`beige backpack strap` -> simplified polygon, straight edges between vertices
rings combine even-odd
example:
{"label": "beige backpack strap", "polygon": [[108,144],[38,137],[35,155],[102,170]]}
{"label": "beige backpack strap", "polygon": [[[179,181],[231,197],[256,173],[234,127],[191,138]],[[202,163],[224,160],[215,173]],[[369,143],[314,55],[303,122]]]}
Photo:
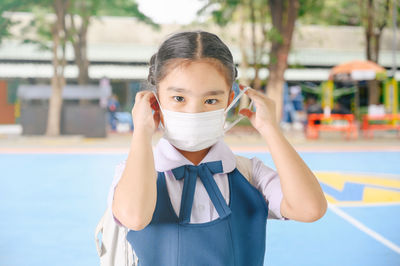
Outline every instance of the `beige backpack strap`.
{"label": "beige backpack strap", "polygon": [[[114,220],[112,213],[111,207],[108,207],[96,227],[95,232],[95,240],[97,252],[99,256],[101,266],[134,266],[138,264],[138,259],[134,251],[129,243],[126,238],[127,232],[128,234],[128,229],[124,227],[117,224]],[[101,233],[101,240],[98,238]]]}
{"label": "beige backpack strap", "polygon": [[237,155],[235,155],[236,159],[236,167],[241,174],[250,182],[248,183],[252,183],[252,174],[253,170],[252,161],[249,159],[245,157]]}
{"label": "beige backpack strap", "polygon": [[104,248],[103,244],[100,240],[99,237],[100,233],[103,234],[103,231],[104,221],[106,218],[106,213],[104,213],[104,214],[98,223],[95,230],[95,239],[96,249],[99,257],[101,257],[105,251]]}

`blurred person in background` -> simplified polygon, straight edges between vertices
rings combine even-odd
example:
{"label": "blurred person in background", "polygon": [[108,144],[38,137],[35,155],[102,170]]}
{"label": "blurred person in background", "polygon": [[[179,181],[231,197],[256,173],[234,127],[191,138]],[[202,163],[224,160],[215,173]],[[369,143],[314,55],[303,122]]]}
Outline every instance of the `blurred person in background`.
{"label": "blurred person in background", "polygon": [[118,100],[117,95],[113,94],[112,94],[107,103],[108,119],[111,130],[112,131],[116,131],[117,129],[117,123],[118,121],[116,113],[119,111],[120,111],[120,104]]}

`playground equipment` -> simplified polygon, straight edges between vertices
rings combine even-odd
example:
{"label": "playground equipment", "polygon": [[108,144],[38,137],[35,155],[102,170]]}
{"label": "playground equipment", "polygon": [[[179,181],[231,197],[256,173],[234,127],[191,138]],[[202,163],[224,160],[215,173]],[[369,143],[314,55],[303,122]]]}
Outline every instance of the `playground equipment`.
{"label": "playground equipment", "polygon": [[[328,81],[322,83],[319,90],[308,90],[308,92],[313,92],[318,95],[321,100],[321,106],[323,110],[323,114],[312,114],[308,116],[307,137],[312,138],[318,137],[318,132],[322,130],[329,131],[341,131],[345,132],[347,138],[355,138],[358,136],[357,129],[357,120],[360,116],[360,104],[359,81],[378,80],[382,80],[386,78],[386,70],[382,67],[371,61],[363,61],[355,60],[338,65],[331,69]],[[335,100],[341,96],[354,93],[353,108],[353,114],[339,115],[335,115],[331,114]],[[393,99],[398,99],[397,94],[397,83],[394,81],[387,84],[385,102],[389,110],[395,110],[393,114],[397,114],[397,101]],[[343,82],[349,84],[353,84],[353,87],[347,88],[335,88],[335,82]],[[368,130],[368,115],[363,117],[363,129]],[[394,116],[389,119],[392,124],[392,128],[397,126],[397,116]]]}
{"label": "playground equipment", "polygon": [[324,113],[318,114],[309,114],[306,130],[306,134],[307,138],[314,139],[318,138],[321,131],[342,132],[346,139],[354,139],[358,137],[358,133],[357,126],[354,114],[331,114],[335,101],[342,96],[355,94],[356,89],[355,87],[345,88],[336,88],[333,80],[329,80],[322,83],[320,87],[313,87],[303,86],[302,89],[307,92],[317,96],[321,101],[321,106]]}
{"label": "playground equipment", "polygon": [[339,132],[343,133],[346,139],[356,139],[358,136],[357,124],[355,122],[355,118],[353,114],[331,114],[328,116],[324,114],[310,114],[308,117],[308,121],[306,133],[307,138],[313,139],[317,139],[321,131]]}
{"label": "playground equipment", "polygon": [[388,130],[397,131],[398,136],[400,137],[400,115],[398,112],[399,100],[398,87],[398,83],[393,77],[385,81],[384,92],[384,103],[385,113],[377,114],[367,114],[363,116],[362,129],[364,133],[364,137],[373,137],[373,131],[386,131]]}
{"label": "playground equipment", "polygon": [[394,115],[398,113],[399,99],[398,89],[398,85],[397,81],[393,78],[390,78],[392,79],[388,79],[385,83],[384,94],[384,103],[387,114],[388,113],[394,114]]}
{"label": "playground equipment", "polygon": [[349,83],[353,83],[356,89],[355,91],[354,106],[354,111],[356,118],[360,118],[360,102],[359,81],[380,80],[384,80],[386,77],[386,70],[374,62],[366,60],[366,61],[355,60],[353,61],[347,62],[336,66],[332,69],[329,76],[329,80],[349,82]]}

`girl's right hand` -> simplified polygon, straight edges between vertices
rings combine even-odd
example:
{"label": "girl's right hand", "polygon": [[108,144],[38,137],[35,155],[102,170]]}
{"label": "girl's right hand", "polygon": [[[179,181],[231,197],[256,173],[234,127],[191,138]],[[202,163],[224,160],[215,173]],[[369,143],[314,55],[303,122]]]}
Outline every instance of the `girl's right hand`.
{"label": "girl's right hand", "polygon": [[134,132],[136,131],[152,135],[157,129],[160,122],[160,112],[158,104],[156,99],[154,95],[151,91],[142,91],[137,93],[135,99],[135,103],[132,109],[132,117],[134,125]]}

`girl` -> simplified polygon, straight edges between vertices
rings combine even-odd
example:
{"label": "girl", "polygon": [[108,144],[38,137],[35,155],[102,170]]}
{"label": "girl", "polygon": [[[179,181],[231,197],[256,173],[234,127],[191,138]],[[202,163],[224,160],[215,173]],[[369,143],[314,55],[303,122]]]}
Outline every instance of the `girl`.
{"label": "girl", "polygon": [[[240,110],[241,114],[247,117],[265,140],[271,153],[277,172],[266,166],[257,157],[249,160],[251,176],[247,176],[239,170],[239,161],[223,141],[225,114],[233,104],[234,93],[231,88],[238,74],[231,53],[228,48],[216,35],[202,31],[178,33],[165,40],[151,59],[148,80],[155,91],[142,91],[137,94],[132,113],[135,128],[128,157],[118,168],[109,198],[115,220],[129,229],[127,238],[138,256],[139,264],[144,266],[195,265],[263,265],[264,260],[267,218],[288,219],[305,222],[312,222],[321,218],[326,211],[327,203],[317,179],[281,133],[275,117],[274,102],[262,94],[250,88],[245,91],[256,107],[255,113],[247,108]],[[161,122],[165,134],[152,150],[152,136]]]}

